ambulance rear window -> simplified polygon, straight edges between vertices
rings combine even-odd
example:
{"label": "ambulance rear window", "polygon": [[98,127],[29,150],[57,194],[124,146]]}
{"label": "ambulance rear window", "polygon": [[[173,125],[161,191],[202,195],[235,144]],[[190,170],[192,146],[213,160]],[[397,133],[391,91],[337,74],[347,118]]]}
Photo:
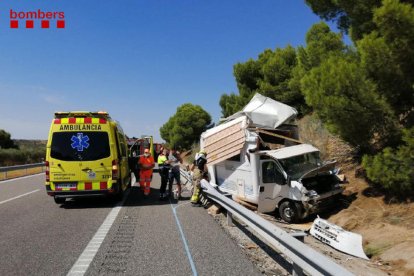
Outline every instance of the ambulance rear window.
{"label": "ambulance rear window", "polygon": [[55,132],[52,137],[51,146],[51,157],[63,161],[92,161],[110,157],[110,150],[108,133],[104,132]]}

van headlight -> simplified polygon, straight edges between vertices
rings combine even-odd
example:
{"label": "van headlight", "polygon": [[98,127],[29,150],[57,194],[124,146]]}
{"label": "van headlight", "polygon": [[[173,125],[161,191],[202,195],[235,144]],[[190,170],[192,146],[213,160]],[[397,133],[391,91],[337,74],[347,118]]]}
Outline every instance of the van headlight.
{"label": "van headlight", "polygon": [[317,192],[313,190],[309,190],[306,194],[306,196],[310,197],[314,197],[318,196],[318,193]]}

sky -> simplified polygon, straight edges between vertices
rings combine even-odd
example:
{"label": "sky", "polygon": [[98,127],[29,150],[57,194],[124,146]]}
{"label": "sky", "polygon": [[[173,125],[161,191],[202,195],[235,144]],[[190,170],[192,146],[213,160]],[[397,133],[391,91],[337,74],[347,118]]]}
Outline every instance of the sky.
{"label": "sky", "polygon": [[[128,136],[153,135],[160,143],[159,129],[176,111],[177,107],[185,103],[199,104],[210,114],[216,123],[221,116],[220,96],[225,93],[238,92],[233,74],[233,65],[256,57],[266,49],[274,49],[279,47],[304,45],[305,35],[308,29],[320,20],[302,0],[239,0],[235,1],[209,0],[126,0],[119,1],[84,0],[4,0],[0,2],[0,128],[10,132],[13,139],[46,139],[54,111],[84,110],[91,111],[105,110],[115,119],[119,121]],[[10,29],[10,12],[39,11],[45,12],[64,12],[65,28],[57,29],[53,19],[49,29],[40,29],[40,22],[36,20],[33,30],[24,28],[24,20],[19,20],[20,28]]]}

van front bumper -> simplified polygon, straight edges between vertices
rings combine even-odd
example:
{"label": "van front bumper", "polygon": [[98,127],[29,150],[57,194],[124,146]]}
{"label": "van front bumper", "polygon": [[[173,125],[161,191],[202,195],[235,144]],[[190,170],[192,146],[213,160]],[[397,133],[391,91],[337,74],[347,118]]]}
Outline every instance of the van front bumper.
{"label": "van front bumper", "polygon": [[326,210],[332,209],[334,208],[339,204],[338,199],[342,194],[343,190],[343,188],[339,188],[324,194],[320,195],[313,199],[309,199],[308,201],[303,202],[304,212],[304,216],[309,216],[307,215],[313,214]]}

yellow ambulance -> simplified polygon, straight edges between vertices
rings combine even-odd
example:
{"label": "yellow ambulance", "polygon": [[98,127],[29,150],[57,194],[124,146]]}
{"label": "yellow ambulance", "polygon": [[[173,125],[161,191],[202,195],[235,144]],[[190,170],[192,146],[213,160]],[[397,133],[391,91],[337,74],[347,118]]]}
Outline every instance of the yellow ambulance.
{"label": "yellow ambulance", "polygon": [[56,204],[63,204],[67,198],[102,196],[108,195],[120,200],[125,190],[131,186],[131,175],[128,163],[128,149],[126,137],[119,123],[110,118],[107,112],[96,112],[75,111],[71,112],[56,112],[51,125],[47,144],[46,159],[46,190],[48,195],[53,196]]}

